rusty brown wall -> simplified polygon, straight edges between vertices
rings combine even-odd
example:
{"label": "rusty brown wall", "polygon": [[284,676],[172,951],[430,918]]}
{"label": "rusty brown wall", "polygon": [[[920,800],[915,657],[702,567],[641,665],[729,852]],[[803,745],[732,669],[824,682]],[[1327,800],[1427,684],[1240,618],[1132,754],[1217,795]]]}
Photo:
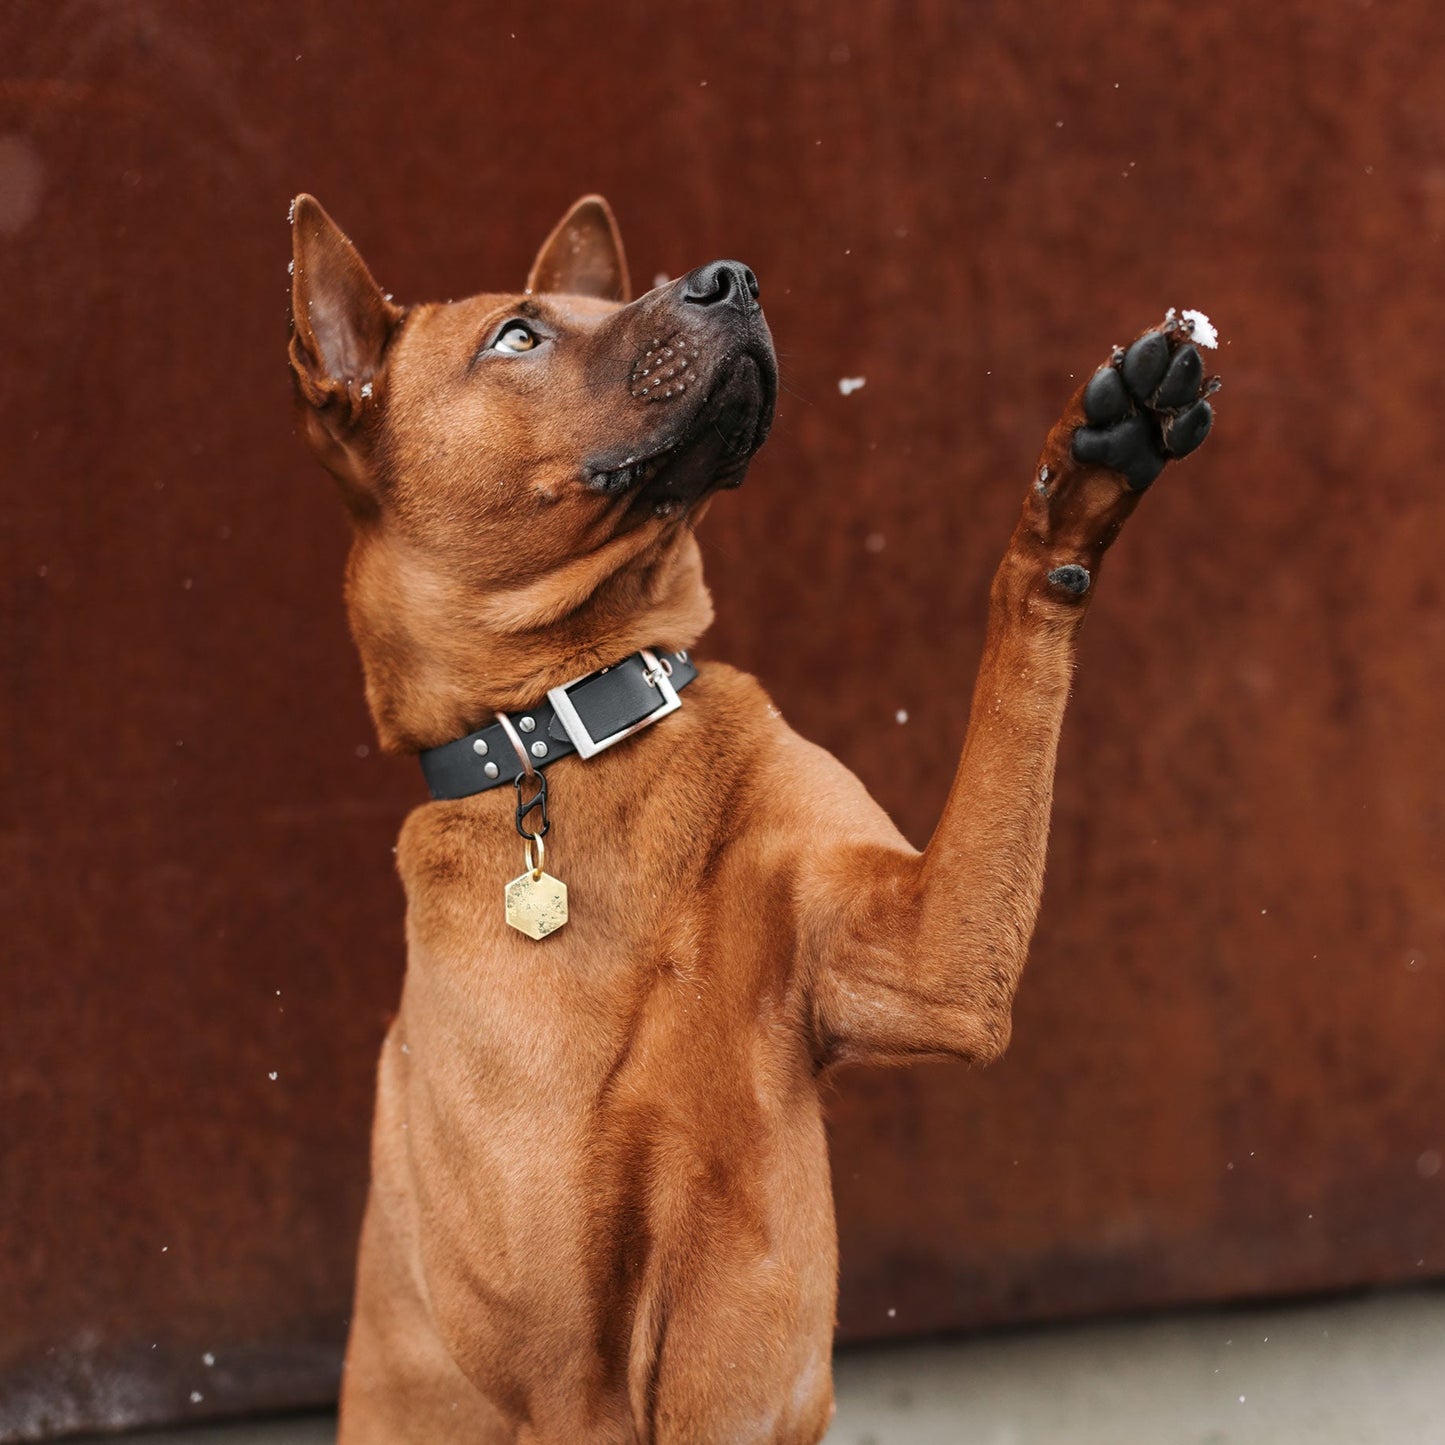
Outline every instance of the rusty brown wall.
{"label": "rusty brown wall", "polygon": [[844,756],[919,842],[936,815],[961,737],[987,582],[1044,430],[1082,370],[1170,304],[1204,307],[1226,335],[1218,440],[1154,492],[1112,560],[1090,622],[1066,736],[1044,914],[1008,1060],[982,1077],[945,1067],[844,1079],[832,1112],[848,1338],[1445,1274],[1445,760],[1445,488],[1439,467],[1445,305],[1445,44],[1436,0],[1129,5],[789,0],[788,4],[188,3],[77,0],[0,10],[0,515],[3,519],[3,995],[0,1042],[0,1438],[325,1399],[334,1386],[362,1188],[372,1060],[403,964],[390,839],[422,789],[413,765],[375,754],[338,597],[346,529],[329,485],[293,435],[284,358],[288,196],[313,189],[359,241],[385,285],[414,300],[519,282],[533,247],[574,194],[601,188],[621,215],[638,281],[731,254],[759,270],[789,386],[774,438],[742,493],[715,507],[705,535],[721,618],[706,652],[759,672],[797,727]]}

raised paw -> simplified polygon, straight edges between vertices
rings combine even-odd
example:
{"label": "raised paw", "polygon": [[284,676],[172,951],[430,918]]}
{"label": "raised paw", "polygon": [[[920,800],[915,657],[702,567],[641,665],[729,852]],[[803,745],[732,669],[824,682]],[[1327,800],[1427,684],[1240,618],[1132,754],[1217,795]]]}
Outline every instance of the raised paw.
{"label": "raised paw", "polygon": [[1220,386],[1217,378],[1205,378],[1203,361],[1193,339],[1195,321],[1170,311],[1163,325],[1140,336],[1128,349],[1116,348],[1109,362],[1095,373],[1082,392],[1085,423],[1073,432],[1072,454],[1079,463],[1104,467],[1121,474],[1132,491],[1142,492],[1157,478],[1168,460],[1182,458],[1198,448],[1211,430],[1213,412],[1207,398]]}

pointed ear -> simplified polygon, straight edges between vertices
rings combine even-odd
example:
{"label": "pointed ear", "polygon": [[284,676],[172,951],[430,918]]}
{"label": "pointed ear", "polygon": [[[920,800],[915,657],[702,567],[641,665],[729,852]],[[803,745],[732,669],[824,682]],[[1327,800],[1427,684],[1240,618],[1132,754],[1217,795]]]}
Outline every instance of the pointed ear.
{"label": "pointed ear", "polygon": [[354,427],[372,397],[385,349],[403,313],[384,296],[353,246],[313,196],[297,196],[291,214],[293,243],[290,359],[303,397],[315,409],[326,412],[327,429],[337,435]]}
{"label": "pointed ear", "polygon": [[613,214],[603,196],[591,195],[580,199],[557,225],[539,251],[527,281],[528,292],[557,292],[625,302],[630,299],[630,287],[623,243]]}

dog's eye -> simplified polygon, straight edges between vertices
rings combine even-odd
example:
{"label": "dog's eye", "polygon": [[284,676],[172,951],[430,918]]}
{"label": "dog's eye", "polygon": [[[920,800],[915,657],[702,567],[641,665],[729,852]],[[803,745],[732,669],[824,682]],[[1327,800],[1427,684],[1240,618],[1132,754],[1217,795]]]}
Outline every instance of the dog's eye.
{"label": "dog's eye", "polygon": [[493,349],[516,353],[528,351],[537,346],[538,338],[525,323],[513,320],[505,326],[493,344]]}

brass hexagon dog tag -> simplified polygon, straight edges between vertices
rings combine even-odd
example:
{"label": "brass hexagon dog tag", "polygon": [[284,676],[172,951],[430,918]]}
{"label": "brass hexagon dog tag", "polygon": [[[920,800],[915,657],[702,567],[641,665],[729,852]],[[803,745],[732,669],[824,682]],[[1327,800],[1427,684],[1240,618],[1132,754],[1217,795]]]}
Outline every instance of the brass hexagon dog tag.
{"label": "brass hexagon dog tag", "polygon": [[524,856],[528,866],[525,872],[505,886],[506,919],[508,924],[534,939],[539,940],[561,928],[568,920],[567,889],[564,883],[542,870],[543,857],[539,839],[527,845]]}

